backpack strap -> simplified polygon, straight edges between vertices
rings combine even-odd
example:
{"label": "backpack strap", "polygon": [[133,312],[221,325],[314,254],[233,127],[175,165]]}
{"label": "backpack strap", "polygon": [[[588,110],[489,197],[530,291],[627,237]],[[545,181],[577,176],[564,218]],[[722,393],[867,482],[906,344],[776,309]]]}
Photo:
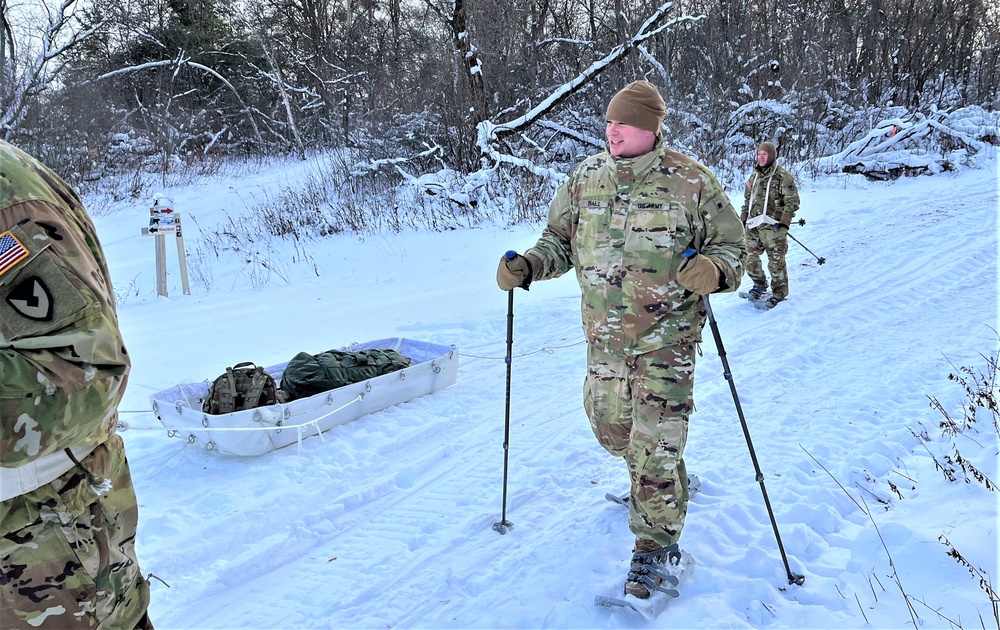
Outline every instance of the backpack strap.
{"label": "backpack strap", "polygon": [[249,374],[250,378],[250,385],[246,393],[243,401],[243,405],[240,406],[240,410],[250,409],[257,407],[264,390],[267,385],[269,380],[268,376],[261,367],[254,366]]}
{"label": "backpack strap", "polygon": [[251,398],[249,393],[245,394],[238,389],[235,371],[247,368],[263,371],[262,368],[257,367],[255,363],[247,361],[238,363],[231,367],[227,367],[226,372],[229,383],[229,391],[232,402],[232,408],[220,409],[223,413],[245,410],[255,405],[257,398],[258,400],[261,392],[257,391],[256,398]]}
{"label": "backpack strap", "polygon": [[238,410],[239,404],[237,399],[238,393],[234,371],[234,367],[226,367],[226,374],[229,386],[227,399],[220,399],[218,407],[218,412],[223,414]]}

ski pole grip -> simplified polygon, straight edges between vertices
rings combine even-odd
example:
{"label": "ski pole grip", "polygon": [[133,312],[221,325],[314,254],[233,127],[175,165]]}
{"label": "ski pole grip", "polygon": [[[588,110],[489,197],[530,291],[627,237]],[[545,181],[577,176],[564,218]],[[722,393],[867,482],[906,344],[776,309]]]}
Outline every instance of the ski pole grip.
{"label": "ski pole grip", "polygon": [[504,255],[505,259],[512,260],[518,256],[517,252],[513,250],[508,250]]}

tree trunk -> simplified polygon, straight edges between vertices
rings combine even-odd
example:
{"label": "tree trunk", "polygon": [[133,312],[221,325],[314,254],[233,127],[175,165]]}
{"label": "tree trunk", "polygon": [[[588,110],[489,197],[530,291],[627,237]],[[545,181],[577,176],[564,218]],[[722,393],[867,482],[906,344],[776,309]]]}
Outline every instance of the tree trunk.
{"label": "tree trunk", "polygon": [[489,101],[487,97],[482,66],[472,43],[468,25],[468,12],[466,0],[454,0],[454,10],[450,23],[451,33],[455,49],[460,58],[464,70],[469,91],[469,98],[473,108],[474,115],[471,127],[474,129],[479,122],[489,119]]}

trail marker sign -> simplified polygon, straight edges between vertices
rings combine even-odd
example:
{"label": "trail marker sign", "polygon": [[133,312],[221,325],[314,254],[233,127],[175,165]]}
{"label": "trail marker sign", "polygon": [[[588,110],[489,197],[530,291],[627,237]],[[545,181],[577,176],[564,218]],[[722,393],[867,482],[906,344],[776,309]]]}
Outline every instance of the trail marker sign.
{"label": "trail marker sign", "polygon": [[146,236],[155,236],[156,287],[157,295],[168,296],[167,284],[165,235],[173,234],[176,245],[183,292],[186,296],[190,294],[181,220],[180,214],[175,211],[171,200],[157,193],[152,201],[149,213],[149,223],[147,227],[141,228],[141,235]]}

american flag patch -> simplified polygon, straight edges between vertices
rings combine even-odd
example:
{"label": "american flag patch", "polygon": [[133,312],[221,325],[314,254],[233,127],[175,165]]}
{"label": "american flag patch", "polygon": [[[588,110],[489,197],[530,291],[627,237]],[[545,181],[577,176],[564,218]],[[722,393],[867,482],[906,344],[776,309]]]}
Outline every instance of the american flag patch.
{"label": "american flag patch", "polygon": [[22,260],[27,257],[30,253],[14,235],[9,230],[0,234],[0,275],[4,274]]}

